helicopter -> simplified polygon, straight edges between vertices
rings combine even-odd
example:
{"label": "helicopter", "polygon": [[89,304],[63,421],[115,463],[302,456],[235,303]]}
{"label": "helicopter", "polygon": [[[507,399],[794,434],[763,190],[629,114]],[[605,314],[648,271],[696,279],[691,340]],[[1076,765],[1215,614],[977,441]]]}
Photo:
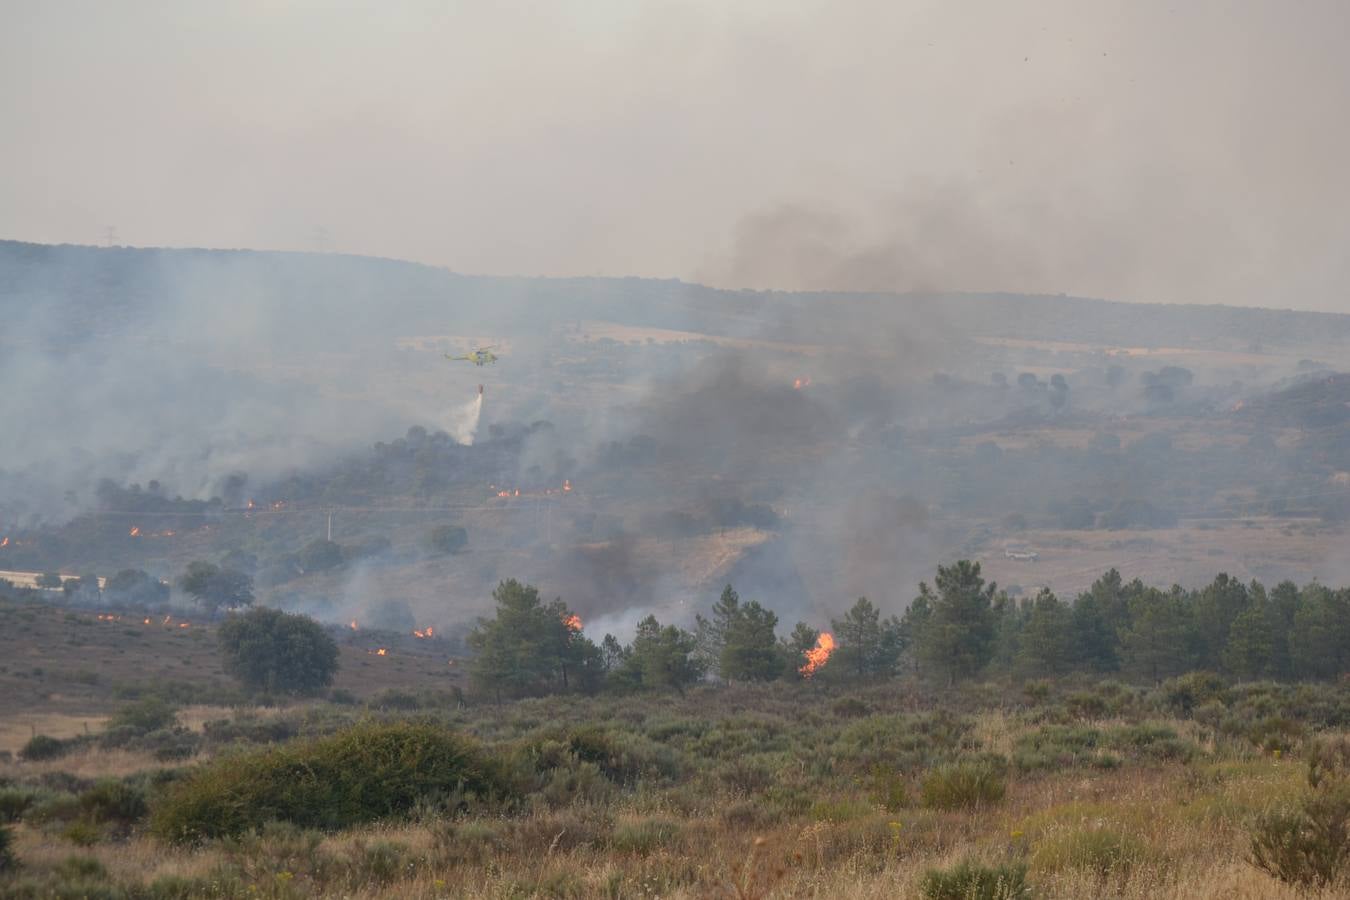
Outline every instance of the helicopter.
{"label": "helicopter", "polygon": [[488,347],[478,348],[463,356],[455,356],[448,354],[444,354],[447,359],[454,361],[468,361],[479,367],[489,364],[495,363],[499,357],[491,351],[495,348],[490,346]]}

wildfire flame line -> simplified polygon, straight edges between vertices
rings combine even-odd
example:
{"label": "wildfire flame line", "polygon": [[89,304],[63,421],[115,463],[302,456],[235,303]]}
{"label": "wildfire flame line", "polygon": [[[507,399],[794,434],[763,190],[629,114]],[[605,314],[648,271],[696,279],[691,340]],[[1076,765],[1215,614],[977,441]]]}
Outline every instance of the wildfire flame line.
{"label": "wildfire flame line", "polygon": [[583,627],[582,622],[579,616],[575,614],[571,614],[562,620],[565,627],[572,632],[580,632]]}
{"label": "wildfire flame line", "polygon": [[831,633],[823,632],[818,637],[814,648],[804,651],[806,662],[798,669],[803,678],[809,679],[826,663],[836,647],[835,641]]}
{"label": "wildfire flame line", "polygon": [[434,637],[434,629],[432,626],[428,626],[425,630],[420,630],[414,629],[413,633],[414,637],[424,639],[430,638]]}

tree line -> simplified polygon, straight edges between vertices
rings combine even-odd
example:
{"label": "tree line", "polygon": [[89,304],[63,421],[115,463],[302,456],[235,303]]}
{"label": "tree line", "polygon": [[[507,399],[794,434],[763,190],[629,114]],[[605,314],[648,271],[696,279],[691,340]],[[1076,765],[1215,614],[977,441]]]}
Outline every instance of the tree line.
{"label": "tree line", "polygon": [[696,615],[692,630],[661,622],[652,614],[640,621],[630,644],[607,633],[598,644],[585,635],[573,611],[560,598],[544,603],[537,589],[514,580],[503,581],[494,592],[495,615],[481,619],[467,640],[474,653],[469,669],[475,687],[499,699],[566,692],[677,690],[714,677],[725,682],[818,679],[829,681],[876,681],[906,674],[947,684],[978,677],[1046,677],[1078,672],[1120,675],[1155,682],[1196,669],[1216,672],[1240,679],[1335,679],[1350,671],[1350,589],[1334,590],[1314,582],[1301,588],[1286,581],[1269,590],[1258,582],[1244,583],[1223,573],[1201,589],[1154,588],[1110,570],[1076,598],[1065,602],[1048,589],[1028,598],[1014,598],[983,578],[979,563],[965,560],[939,567],[931,586],[924,582],[903,616],[886,616],[864,596],[829,623],[829,651],[822,632],[802,621],[780,636],[778,615],[756,600],[743,600],[729,584],[705,615]]}

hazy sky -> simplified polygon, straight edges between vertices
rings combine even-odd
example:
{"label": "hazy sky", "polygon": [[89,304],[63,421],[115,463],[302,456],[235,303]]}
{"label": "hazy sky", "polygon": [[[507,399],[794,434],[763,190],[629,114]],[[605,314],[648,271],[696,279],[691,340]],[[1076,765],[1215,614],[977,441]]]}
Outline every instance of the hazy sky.
{"label": "hazy sky", "polygon": [[1062,291],[1121,299],[1238,303],[1350,311],[1350,2],[1268,2],[790,2],[590,0],[586,2],[125,2],[0,0],[0,238],[97,244],[111,224],[124,244],[311,249],[321,225],[338,251],[413,259],[477,273],[679,276],[733,287]]}

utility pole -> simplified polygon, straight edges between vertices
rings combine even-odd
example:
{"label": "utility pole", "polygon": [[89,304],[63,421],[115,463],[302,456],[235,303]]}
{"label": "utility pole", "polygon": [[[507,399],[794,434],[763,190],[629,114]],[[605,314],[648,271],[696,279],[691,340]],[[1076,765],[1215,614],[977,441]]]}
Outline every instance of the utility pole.
{"label": "utility pole", "polygon": [[116,226],[114,225],[107,225],[104,230],[104,237],[105,247],[111,247],[119,243],[119,239]]}
{"label": "utility pole", "polygon": [[326,227],[319,225],[314,228],[313,238],[317,253],[327,253],[331,245],[330,233]]}

